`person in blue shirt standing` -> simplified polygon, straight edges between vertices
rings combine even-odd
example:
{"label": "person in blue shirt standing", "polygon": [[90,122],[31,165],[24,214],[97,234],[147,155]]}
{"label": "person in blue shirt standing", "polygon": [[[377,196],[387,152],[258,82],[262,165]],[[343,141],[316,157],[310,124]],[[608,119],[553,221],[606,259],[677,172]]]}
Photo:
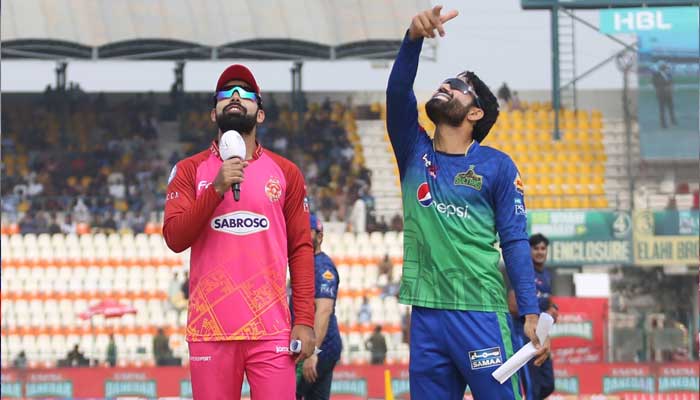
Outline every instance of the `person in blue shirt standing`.
{"label": "person in blue shirt standing", "polygon": [[335,303],[337,296],[339,284],[339,276],[336,268],[330,257],[321,250],[321,246],[323,239],[323,224],[313,213],[310,217],[311,235],[315,257],[315,309],[314,330],[316,337],[316,346],[321,352],[306,359],[303,363],[301,376],[298,373],[296,396],[297,400],[326,400],[330,398],[330,393],[334,367],[340,358],[342,347],[335,311]]}
{"label": "person in blue shirt standing", "polygon": [[[558,307],[551,301],[552,289],[552,280],[550,272],[545,267],[547,256],[549,241],[544,235],[539,233],[531,235],[529,239],[531,251],[531,256],[534,268],[534,280],[538,304],[541,312],[548,312],[556,321],[558,314]],[[550,357],[542,357],[531,360],[521,374],[527,394],[528,399],[540,400],[544,399],[554,391],[555,382],[552,361]],[[517,316],[518,308],[514,293],[511,289],[508,300],[511,313]],[[524,344],[529,340],[522,335],[522,324],[516,323],[516,331],[520,336],[519,340]]]}
{"label": "person in blue shirt standing", "polygon": [[[475,400],[521,400],[517,375],[501,384],[490,375],[514,353],[511,335],[512,324],[506,299],[506,290],[499,268],[501,254],[495,244],[499,242],[507,272],[514,288],[525,332],[538,350],[538,357],[547,353],[547,344],[540,344],[535,334],[539,316],[529,252],[523,182],[514,162],[507,154],[482,144],[498,117],[498,101],[486,84],[473,71],[464,71],[441,81],[425,106],[426,114],[436,127],[432,137],[419,125],[416,98],[413,89],[424,39],[445,36],[444,24],[458,16],[457,10],[441,13],[442,5],[415,14],[406,33],[391,71],[386,92],[387,129],[398,167],[402,192],[404,224],[404,255],[399,301],[411,306],[409,379],[411,398],[461,400],[468,385]],[[464,48],[469,51],[467,37]]]}

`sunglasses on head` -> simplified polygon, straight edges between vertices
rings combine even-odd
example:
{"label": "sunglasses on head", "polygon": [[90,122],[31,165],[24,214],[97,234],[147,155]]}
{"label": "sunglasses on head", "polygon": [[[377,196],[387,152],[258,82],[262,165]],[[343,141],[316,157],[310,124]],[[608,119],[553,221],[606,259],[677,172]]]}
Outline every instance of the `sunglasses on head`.
{"label": "sunglasses on head", "polygon": [[246,99],[254,101],[259,102],[260,98],[257,93],[256,93],[249,88],[245,88],[240,86],[233,86],[231,87],[225,87],[220,90],[216,92],[216,96],[215,97],[217,101],[228,99],[232,97],[234,92],[237,92],[241,99]]}
{"label": "sunglasses on head", "polygon": [[443,83],[449,85],[451,89],[459,91],[464,94],[470,94],[474,99],[475,104],[480,108],[480,102],[478,96],[472,86],[462,80],[458,78],[447,78]]}

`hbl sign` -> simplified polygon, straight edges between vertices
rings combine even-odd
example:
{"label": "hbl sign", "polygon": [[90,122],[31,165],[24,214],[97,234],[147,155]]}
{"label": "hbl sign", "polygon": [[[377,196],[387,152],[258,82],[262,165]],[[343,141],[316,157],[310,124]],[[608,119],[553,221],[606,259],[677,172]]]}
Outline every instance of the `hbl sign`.
{"label": "hbl sign", "polygon": [[674,32],[685,30],[698,30],[698,13],[697,8],[689,7],[669,7],[667,8],[644,8],[622,9],[611,9],[601,10],[600,15],[600,31],[604,33],[616,34],[619,33],[634,33],[659,31]]}

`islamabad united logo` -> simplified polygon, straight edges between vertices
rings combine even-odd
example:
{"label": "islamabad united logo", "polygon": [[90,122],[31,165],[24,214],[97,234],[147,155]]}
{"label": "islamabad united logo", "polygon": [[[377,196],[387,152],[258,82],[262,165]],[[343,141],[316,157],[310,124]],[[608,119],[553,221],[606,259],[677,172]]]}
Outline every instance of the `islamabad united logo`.
{"label": "islamabad united logo", "polygon": [[432,204],[433,200],[430,190],[429,186],[426,181],[418,187],[417,194],[417,198],[421,206],[426,207],[430,206]]}
{"label": "islamabad united logo", "polygon": [[265,191],[267,196],[271,202],[275,202],[279,200],[282,194],[282,188],[279,180],[275,177],[270,177],[265,187]]}

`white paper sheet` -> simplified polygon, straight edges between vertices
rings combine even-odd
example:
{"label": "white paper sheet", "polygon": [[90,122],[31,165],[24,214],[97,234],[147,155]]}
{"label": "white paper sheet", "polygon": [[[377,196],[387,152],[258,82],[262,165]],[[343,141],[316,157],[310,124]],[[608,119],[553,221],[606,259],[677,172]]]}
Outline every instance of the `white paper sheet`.
{"label": "white paper sheet", "polygon": [[[506,381],[516,372],[526,364],[533,358],[537,351],[532,343],[530,341],[525,345],[502,365],[492,373],[493,377],[502,384]],[[542,313],[541,312],[536,330],[537,337],[542,345],[547,338],[550,330],[554,322],[553,318],[547,313]]]}

